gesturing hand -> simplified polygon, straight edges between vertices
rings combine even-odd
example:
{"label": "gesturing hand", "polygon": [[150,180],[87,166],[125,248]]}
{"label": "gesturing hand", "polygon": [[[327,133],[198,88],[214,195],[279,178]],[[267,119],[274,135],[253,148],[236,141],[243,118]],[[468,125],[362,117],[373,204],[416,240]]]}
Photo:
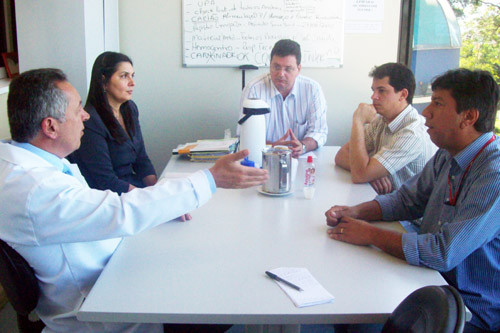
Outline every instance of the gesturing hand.
{"label": "gesturing hand", "polygon": [[214,165],[209,170],[214,178],[217,187],[226,188],[245,188],[262,184],[268,179],[267,170],[243,166],[238,162],[250,154],[247,149],[236,153],[224,156],[218,159]]}

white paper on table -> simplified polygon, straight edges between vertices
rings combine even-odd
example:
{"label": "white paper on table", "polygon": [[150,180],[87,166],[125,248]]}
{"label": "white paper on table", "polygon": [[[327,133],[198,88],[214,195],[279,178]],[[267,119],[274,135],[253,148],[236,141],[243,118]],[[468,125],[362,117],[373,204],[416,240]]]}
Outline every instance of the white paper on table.
{"label": "white paper on table", "polygon": [[288,296],[297,307],[304,307],[333,302],[334,298],[310,273],[307,268],[289,267],[280,267],[282,268],[277,268],[270,271],[280,277],[300,287],[304,291],[299,291],[279,281],[275,281]]}

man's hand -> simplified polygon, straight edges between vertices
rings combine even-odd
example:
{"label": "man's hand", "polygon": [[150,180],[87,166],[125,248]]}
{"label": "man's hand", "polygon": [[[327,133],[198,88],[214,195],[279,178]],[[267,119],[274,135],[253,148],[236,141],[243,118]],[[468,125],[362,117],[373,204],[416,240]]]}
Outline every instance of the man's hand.
{"label": "man's hand", "polygon": [[377,193],[378,194],[384,194],[392,192],[392,184],[390,178],[386,176],[380,178],[370,182],[370,184]]}
{"label": "man's hand", "polygon": [[185,213],[187,214],[182,215],[175,220],[177,220],[183,222],[184,222],[188,221],[192,219],[192,217],[189,213]]}
{"label": "man's hand", "polygon": [[303,152],[304,154],[302,147],[302,142],[296,138],[292,130],[290,129],[285,133],[286,134],[277,141],[272,144],[273,146],[282,145],[287,146],[291,149],[293,158],[298,158]]}
{"label": "man's hand", "polygon": [[219,158],[214,165],[209,170],[214,178],[217,187],[226,188],[245,188],[262,184],[268,179],[267,170],[260,169],[252,167],[246,167],[241,165],[238,161],[245,158],[250,153],[246,149],[245,150]]}
{"label": "man's hand", "polygon": [[150,175],[146,176],[142,179],[144,184],[147,186],[151,186],[156,184],[157,182],[157,176],[155,175]]}
{"label": "man's hand", "polygon": [[376,117],[377,113],[375,108],[372,104],[361,103],[355,111],[353,115],[353,119],[359,121],[363,124],[367,124],[372,122]]}
{"label": "man's hand", "polygon": [[362,220],[349,217],[342,217],[339,222],[334,228],[327,230],[327,233],[330,238],[340,241],[358,245],[373,245],[388,253],[401,259],[405,260],[405,256],[402,245],[402,234],[399,232],[380,228]]}
{"label": "man's hand", "polygon": [[344,206],[332,206],[330,209],[325,212],[325,215],[327,219],[327,225],[334,227],[335,226],[340,223],[341,219],[344,217],[353,217],[357,216],[357,212],[354,209],[354,207]]}
{"label": "man's hand", "polygon": [[343,217],[336,227],[332,228],[327,231],[329,237],[333,239],[353,244],[360,245],[369,245],[373,244],[373,232],[375,227],[371,225],[367,222],[349,217]]}

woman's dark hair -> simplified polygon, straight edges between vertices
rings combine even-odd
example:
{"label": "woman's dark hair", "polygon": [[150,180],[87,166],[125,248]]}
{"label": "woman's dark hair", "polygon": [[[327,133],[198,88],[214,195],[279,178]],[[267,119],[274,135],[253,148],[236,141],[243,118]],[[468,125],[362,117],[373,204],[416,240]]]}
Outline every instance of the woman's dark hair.
{"label": "woman's dark hair", "polygon": [[[131,59],[127,56],[123,54],[115,52],[104,52],[96,58],[93,66],[89,91],[86,103],[86,108],[89,104],[94,107],[114,139],[121,143],[125,142],[127,139],[120,130],[121,126],[114,116],[106,95],[104,88],[112,76],[117,70],[118,65],[123,62],[127,62],[133,65]],[[121,105],[120,110],[123,116],[125,125],[127,130],[130,135],[134,134],[135,130],[128,101]]]}

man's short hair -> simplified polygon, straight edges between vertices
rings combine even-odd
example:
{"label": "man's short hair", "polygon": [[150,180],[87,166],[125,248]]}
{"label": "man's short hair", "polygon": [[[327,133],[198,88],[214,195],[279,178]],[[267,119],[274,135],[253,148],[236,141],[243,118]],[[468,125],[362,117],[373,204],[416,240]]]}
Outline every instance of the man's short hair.
{"label": "man's short hair", "polygon": [[28,142],[35,138],[41,128],[42,119],[52,117],[61,121],[65,120],[65,112],[68,105],[68,101],[65,93],[55,85],[56,83],[67,81],[66,75],[59,69],[38,69],[27,71],[12,80],[10,84],[7,104],[10,129],[12,139],[18,142]]}
{"label": "man's short hair", "polygon": [[415,78],[412,72],[409,68],[402,64],[398,63],[387,63],[380,66],[374,67],[368,76],[378,79],[382,79],[389,76],[389,83],[395,90],[397,93],[403,89],[407,89],[408,93],[406,100],[408,104],[412,103],[413,98],[416,86]]}
{"label": "man's short hair", "polygon": [[455,101],[458,114],[467,110],[476,109],[480,112],[478,119],[474,125],[474,127],[478,132],[483,133],[489,132],[494,130],[499,96],[499,88],[492,75],[488,71],[476,70],[472,71],[467,69],[459,68],[461,69],[450,70],[434,79],[431,86],[433,91],[442,89],[449,90],[451,95]]}
{"label": "man's short hair", "polygon": [[275,44],[271,52],[271,61],[273,57],[274,56],[285,57],[290,55],[294,55],[296,58],[297,65],[300,65],[301,61],[301,52],[300,45],[296,42],[292,40],[288,39],[282,39],[275,43]]}

